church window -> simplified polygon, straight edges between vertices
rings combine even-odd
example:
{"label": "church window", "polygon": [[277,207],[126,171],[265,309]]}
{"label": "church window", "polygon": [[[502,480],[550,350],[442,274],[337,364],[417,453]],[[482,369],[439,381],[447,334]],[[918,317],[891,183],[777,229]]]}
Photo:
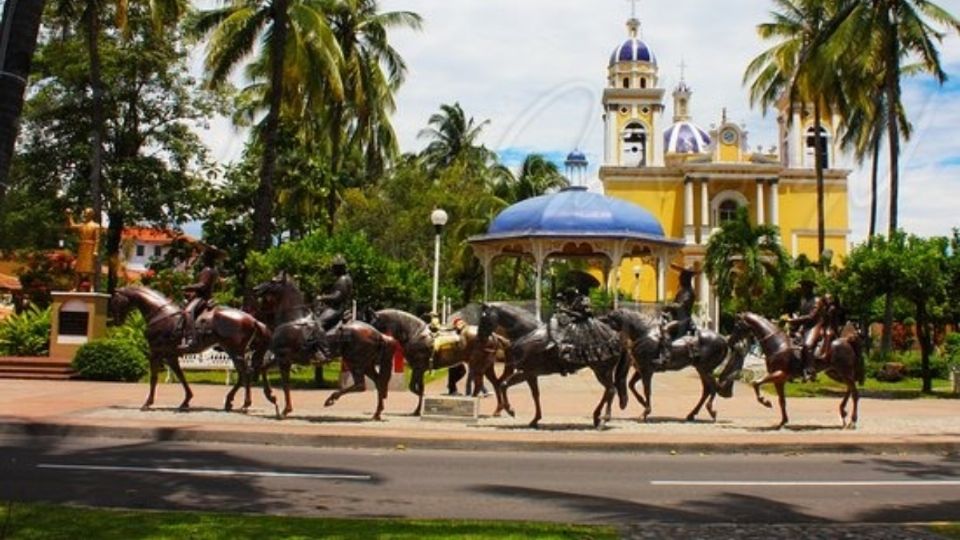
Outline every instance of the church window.
{"label": "church window", "polygon": [[[815,166],[816,139],[814,135],[815,131],[815,127],[809,127],[806,132],[806,151],[809,161],[808,165],[812,167]],[[830,148],[829,134],[825,129],[821,127],[819,132],[822,143],[821,150],[821,157],[824,168],[829,168],[829,146]]]}
{"label": "church window", "polygon": [[642,77],[640,80],[640,87],[642,88],[646,88],[647,86],[647,79]]}
{"label": "church window", "polygon": [[717,225],[721,225],[726,222],[731,221],[736,217],[736,213],[740,205],[734,199],[727,199],[718,206],[717,213]]}
{"label": "church window", "polygon": [[630,79],[628,78],[624,78],[623,81],[623,88],[630,88]]}

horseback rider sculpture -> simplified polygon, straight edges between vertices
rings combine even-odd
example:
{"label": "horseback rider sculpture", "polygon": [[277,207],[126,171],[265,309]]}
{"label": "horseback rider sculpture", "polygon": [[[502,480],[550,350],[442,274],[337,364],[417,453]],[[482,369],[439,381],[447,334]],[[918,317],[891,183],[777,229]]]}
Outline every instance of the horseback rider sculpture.
{"label": "horseback rider sculpture", "polygon": [[[679,281],[680,285],[672,303],[666,304],[663,309],[670,316],[669,321],[661,326],[660,339],[660,357],[654,360],[653,364],[655,368],[664,369],[670,361],[671,353],[671,346],[674,341],[688,335],[696,335],[697,329],[692,317],[693,307],[696,300],[696,296],[693,285],[693,278],[697,273],[694,269],[672,266],[680,271]],[[696,342],[689,343],[690,350],[689,354],[692,359],[697,353]]]}
{"label": "horseback rider sculpture", "polygon": [[607,342],[603,337],[603,332],[596,327],[603,324],[594,317],[589,296],[571,287],[558,298],[557,313],[550,325],[551,336],[559,344],[559,354],[562,361],[572,367],[562,370],[561,374],[571,373],[580,367],[594,363],[609,355],[616,344]]}
{"label": "horseback rider sculpture", "polygon": [[352,278],[348,272],[345,258],[338,253],[332,260],[332,271],[337,278],[327,294],[320,295],[316,298],[315,311],[319,322],[324,330],[330,330],[344,320],[345,316],[352,307],[354,292]]}
{"label": "horseback rider sculpture", "polygon": [[814,282],[807,278],[800,281],[801,297],[799,315],[787,321],[800,344],[800,357],[803,364],[803,381],[807,382],[815,379],[816,371],[816,363],[818,358],[825,364],[829,364],[831,357],[830,343],[838,336],[843,322],[843,313],[837,301],[828,293],[818,297],[813,293]]}
{"label": "horseback rider sculpture", "polygon": [[183,287],[189,301],[183,311],[183,338],[180,349],[184,351],[192,350],[199,346],[200,334],[197,323],[204,312],[216,306],[213,300],[213,292],[220,279],[219,272],[216,267],[217,260],[223,253],[213,245],[206,245],[202,255],[202,263],[203,267],[199,273],[196,282]]}

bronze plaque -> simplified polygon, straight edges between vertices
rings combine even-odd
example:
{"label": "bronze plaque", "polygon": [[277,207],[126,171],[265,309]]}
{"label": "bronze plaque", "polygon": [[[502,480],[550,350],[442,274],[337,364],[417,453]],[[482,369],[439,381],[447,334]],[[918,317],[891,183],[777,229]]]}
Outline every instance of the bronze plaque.
{"label": "bronze plaque", "polygon": [[89,317],[89,313],[83,312],[61,311],[59,314],[59,334],[69,336],[87,336]]}
{"label": "bronze plaque", "polygon": [[455,420],[476,422],[478,415],[478,409],[479,399],[471,397],[441,396],[425,396],[424,399],[421,419],[426,420]]}

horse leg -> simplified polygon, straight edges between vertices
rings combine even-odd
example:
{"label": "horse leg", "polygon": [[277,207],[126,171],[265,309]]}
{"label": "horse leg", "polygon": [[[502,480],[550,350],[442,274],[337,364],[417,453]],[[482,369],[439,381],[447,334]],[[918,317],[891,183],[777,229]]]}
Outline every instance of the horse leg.
{"label": "horse leg", "polygon": [[852,406],[852,412],[849,423],[847,425],[847,429],[856,429],[858,420],[859,391],[857,385],[856,377],[852,376],[848,383],[849,392],[851,393],[853,405]]}
{"label": "horse leg", "polygon": [[777,428],[778,429],[782,428],[788,421],[788,418],[786,410],[785,383],[785,377],[774,382],[774,384],[778,395],[778,400],[781,413],[781,421]]}
{"label": "horse leg", "polygon": [[414,367],[411,371],[411,376],[409,386],[409,390],[418,396],[418,400],[415,410],[410,414],[413,416],[420,416],[422,407],[424,390],[424,378],[425,370],[419,367]]}
{"label": "horse leg", "polygon": [[[707,380],[709,376],[698,367],[696,369],[701,381],[702,390],[700,399],[696,405],[686,417],[686,422],[692,422],[695,418],[706,401],[712,394],[710,386],[710,381]],[[715,412],[710,411],[711,415],[715,420]]]}
{"label": "horse leg", "polygon": [[653,370],[645,370],[642,376],[645,399],[645,409],[641,419],[645,422],[652,412],[652,382]]}
{"label": "horse leg", "polygon": [[[616,388],[612,371],[607,371],[603,372],[596,370],[594,372],[596,378],[604,387],[604,392],[593,413],[593,422],[596,429],[602,429],[606,422],[609,421],[612,403],[613,399],[616,394]],[[605,405],[607,406],[607,416],[602,418],[601,414]]]}
{"label": "horse leg", "polygon": [[499,416],[501,411],[503,410],[503,402],[501,397],[501,393],[499,385],[499,381],[496,375],[494,364],[492,362],[486,369],[483,374],[491,384],[497,401],[496,409],[493,416]]}
{"label": "horse leg", "polygon": [[286,417],[293,412],[292,399],[290,389],[290,382],[289,384],[291,364],[287,362],[285,362],[279,365],[279,369],[281,378],[281,383],[284,395],[285,405],[280,417]]}
{"label": "horse leg", "polygon": [[157,355],[151,354],[150,361],[150,378],[148,395],[146,400],[141,407],[141,410],[149,410],[155,402],[156,390],[161,362]]}
{"label": "horse leg", "polygon": [[534,429],[538,428],[542,415],[540,400],[540,391],[537,376],[532,376],[527,378],[527,382],[533,398],[535,406],[535,415],[529,426]]}
{"label": "horse leg", "polygon": [[647,405],[645,400],[636,389],[636,384],[641,380],[643,376],[639,370],[635,370],[629,381],[628,386],[631,392],[642,407],[646,408]]}
{"label": "horse leg", "polygon": [[[335,391],[324,403],[324,407],[331,407],[341,396],[351,393],[362,392],[366,390],[365,379],[365,374],[361,371],[352,370],[351,373],[354,384],[344,389]],[[353,365],[351,362],[351,368]]]}
{"label": "horse leg", "polygon": [[371,363],[365,371],[365,375],[375,381],[375,385],[377,394],[377,405],[376,410],[372,418],[375,421],[382,421],[381,415],[384,408],[384,403],[388,392],[389,380],[391,373],[389,370],[384,370],[384,373],[379,373]]}
{"label": "horse leg", "polygon": [[515,417],[515,413],[508,401],[508,389],[512,386],[528,380],[529,376],[526,372],[516,372],[514,371],[507,376],[501,377],[499,385],[501,394],[504,401],[504,409],[511,417]]}
{"label": "horse leg", "polygon": [[777,371],[772,373],[769,373],[760,379],[752,382],[753,389],[754,389],[756,398],[759,403],[768,408],[772,408],[772,404],[769,399],[761,395],[760,388],[762,385],[776,380],[780,377],[784,375],[783,371]]}
{"label": "horse leg", "polygon": [[[224,411],[230,412],[233,407],[233,401],[237,392],[242,385],[246,387],[246,399],[249,400],[249,386],[246,382],[246,372],[245,363],[241,362],[235,354],[230,353],[231,360],[237,375],[237,381],[228,392],[225,398],[224,407]],[[248,403],[245,407],[249,407]]]}
{"label": "horse leg", "polygon": [[184,401],[177,407],[181,410],[185,410],[189,409],[191,400],[193,396],[193,393],[188,384],[184,373],[179,363],[179,359],[175,358],[169,365],[184,389]]}

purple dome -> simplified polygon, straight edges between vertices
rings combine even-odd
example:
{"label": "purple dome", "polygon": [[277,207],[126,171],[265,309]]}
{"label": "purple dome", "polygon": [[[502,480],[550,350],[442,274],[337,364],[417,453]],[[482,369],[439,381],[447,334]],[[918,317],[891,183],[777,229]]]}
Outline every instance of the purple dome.
{"label": "purple dome", "polygon": [[614,50],[610,59],[610,67],[620,62],[646,62],[656,64],[656,59],[653,53],[644,42],[636,38],[630,38]]}
{"label": "purple dome", "polygon": [[702,153],[706,151],[711,142],[710,136],[701,128],[690,122],[683,121],[676,123],[667,130],[664,134],[664,148],[667,153]]}

